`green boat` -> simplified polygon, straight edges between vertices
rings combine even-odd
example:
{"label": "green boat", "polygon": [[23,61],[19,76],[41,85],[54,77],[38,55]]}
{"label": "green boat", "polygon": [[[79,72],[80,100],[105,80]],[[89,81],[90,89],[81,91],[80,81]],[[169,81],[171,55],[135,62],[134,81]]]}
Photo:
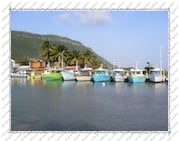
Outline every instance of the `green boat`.
{"label": "green boat", "polygon": [[60,75],[60,71],[56,70],[51,70],[53,71],[46,70],[42,75],[42,79],[49,81],[52,80],[63,80],[63,78],[61,74]]}

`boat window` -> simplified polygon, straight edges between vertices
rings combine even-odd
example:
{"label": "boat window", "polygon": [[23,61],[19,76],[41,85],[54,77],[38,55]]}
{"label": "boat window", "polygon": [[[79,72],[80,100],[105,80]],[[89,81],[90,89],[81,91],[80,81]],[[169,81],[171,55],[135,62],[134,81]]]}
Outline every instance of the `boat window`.
{"label": "boat window", "polygon": [[80,74],[83,75],[89,75],[89,71],[81,71]]}
{"label": "boat window", "polygon": [[152,71],[151,74],[154,75],[158,76],[161,75],[160,71]]}
{"label": "boat window", "polygon": [[115,71],[114,74],[117,75],[122,75],[125,74],[121,71]]}

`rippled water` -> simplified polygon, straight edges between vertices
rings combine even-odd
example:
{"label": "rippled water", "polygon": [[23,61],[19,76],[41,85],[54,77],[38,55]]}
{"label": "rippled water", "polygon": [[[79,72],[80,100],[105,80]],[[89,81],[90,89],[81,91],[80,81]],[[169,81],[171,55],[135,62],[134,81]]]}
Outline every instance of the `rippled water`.
{"label": "rippled water", "polygon": [[156,84],[152,83],[137,84],[121,83],[113,83],[111,82],[105,83],[79,82],[72,81],[66,82],[55,81],[47,82],[39,80],[12,79],[11,84],[11,130],[14,131],[168,131],[168,84],[164,83],[160,83]]}

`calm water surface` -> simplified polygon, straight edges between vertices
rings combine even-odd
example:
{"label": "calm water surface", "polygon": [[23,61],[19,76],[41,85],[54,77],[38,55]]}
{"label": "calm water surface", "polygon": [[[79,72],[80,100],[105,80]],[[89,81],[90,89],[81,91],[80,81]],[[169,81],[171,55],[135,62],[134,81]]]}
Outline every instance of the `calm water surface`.
{"label": "calm water surface", "polygon": [[168,131],[168,85],[165,83],[160,83],[156,84],[152,83],[137,84],[121,83],[113,83],[111,82],[105,83],[79,82],[72,81],[66,82],[55,81],[47,82],[39,80],[12,79],[11,84],[11,130],[14,131],[157,131]]}

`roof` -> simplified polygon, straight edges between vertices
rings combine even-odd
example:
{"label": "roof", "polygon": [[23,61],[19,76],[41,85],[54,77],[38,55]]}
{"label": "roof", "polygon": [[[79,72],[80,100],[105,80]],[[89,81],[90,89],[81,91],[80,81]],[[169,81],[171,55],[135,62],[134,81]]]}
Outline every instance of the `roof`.
{"label": "roof", "polygon": [[124,69],[113,69],[113,71],[124,71]]}
{"label": "roof", "polygon": [[140,72],[145,70],[141,69],[137,69],[139,68],[135,69],[130,69],[130,71],[135,72]]}
{"label": "roof", "polygon": [[161,69],[159,68],[155,68],[153,69],[149,70],[151,71],[161,71]]}

